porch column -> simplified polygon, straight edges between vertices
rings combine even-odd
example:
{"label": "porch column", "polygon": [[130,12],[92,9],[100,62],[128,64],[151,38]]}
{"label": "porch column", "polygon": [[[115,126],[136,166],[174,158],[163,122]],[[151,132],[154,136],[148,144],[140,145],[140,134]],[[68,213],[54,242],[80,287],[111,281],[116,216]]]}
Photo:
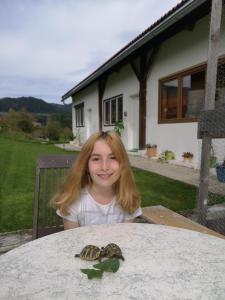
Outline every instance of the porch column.
{"label": "porch column", "polygon": [[146,78],[144,78],[139,81],[139,148],[140,150],[145,148],[146,142],[146,94],[147,82]]}
{"label": "porch column", "polygon": [[146,109],[147,81],[147,77],[150,66],[152,61],[153,55],[156,51],[152,49],[148,50],[142,50],[142,51],[138,57],[130,61],[131,66],[139,82],[139,149],[141,150],[145,148],[146,142]]}
{"label": "porch column", "polygon": [[105,77],[99,78],[98,83],[98,101],[99,117],[99,131],[102,132],[102,114],[103,116],[102,109],[102,101],[103,97],[106,84],[107,79],[106,75]]}

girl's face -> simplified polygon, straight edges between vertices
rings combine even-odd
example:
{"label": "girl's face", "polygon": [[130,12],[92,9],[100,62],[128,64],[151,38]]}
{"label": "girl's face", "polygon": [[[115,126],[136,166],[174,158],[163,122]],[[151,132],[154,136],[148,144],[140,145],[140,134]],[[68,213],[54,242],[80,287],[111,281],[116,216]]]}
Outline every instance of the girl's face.
{"label": "girl's face", "polygon": [[104,140],[98,140],[95,144],[92,153],[88,162],[88,169],[93,182],[94,187],[102,187],[106,188],[107,187],[111,188],[114,183],[118,180],[120,174],[119,169],[119,163],[116,159],[114,154],[113,154],[111,149],[108,145]]}

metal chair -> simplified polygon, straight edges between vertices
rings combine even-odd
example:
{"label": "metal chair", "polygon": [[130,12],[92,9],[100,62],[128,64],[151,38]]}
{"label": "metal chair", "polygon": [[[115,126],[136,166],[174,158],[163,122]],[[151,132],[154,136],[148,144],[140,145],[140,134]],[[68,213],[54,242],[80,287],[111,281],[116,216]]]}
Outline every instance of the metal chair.
{"label": "metal chair", "polygon": [[63,226],[61,218],[56,214],[54,208],[51,207],[49,201],[60,185],[64,179],[66,173],[72,164],[75,159],[77,155],[75,154],[60,154],[58,155],[43,155],[38,158],[36,162],[36,177],[35,186],[34,209],[34,216],[33,223],[32,238],[35,239],[63,230]]}

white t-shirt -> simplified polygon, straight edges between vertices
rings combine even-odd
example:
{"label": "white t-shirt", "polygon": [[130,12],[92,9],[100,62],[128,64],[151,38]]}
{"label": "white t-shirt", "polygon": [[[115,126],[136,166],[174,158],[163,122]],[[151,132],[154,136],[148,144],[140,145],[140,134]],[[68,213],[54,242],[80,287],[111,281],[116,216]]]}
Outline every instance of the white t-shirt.
{"label": "white t-shirt", "polygon": [[96,202],[90,194],[87,189],[82,190],[80,199],[78,199],[71,204],[68,209],[69,215],[64,216],[60,214],[59,210],[57,210],[57,214],[63,218],[70,221],[75,222],[79,222],[79,226],[84,226],[102,224],[108,224],[119,223],[133,219],[138,216],[142,214],[141,208],[138,208],[135,212],[131,214],[123,210],[117,203],[115,198],[108,204],[103,205]]}

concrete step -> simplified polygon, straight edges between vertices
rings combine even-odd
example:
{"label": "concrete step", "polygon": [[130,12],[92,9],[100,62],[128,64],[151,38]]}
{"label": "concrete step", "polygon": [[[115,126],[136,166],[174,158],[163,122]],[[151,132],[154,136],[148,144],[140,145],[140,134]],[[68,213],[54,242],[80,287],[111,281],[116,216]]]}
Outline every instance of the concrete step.
{"label": "concrete step", "polygon": [[29,230],[21,230],[10,232],[0,233],[0,255],[4,254],[4,253],[17,247],[32,240],[32,231],[31,229]]}

